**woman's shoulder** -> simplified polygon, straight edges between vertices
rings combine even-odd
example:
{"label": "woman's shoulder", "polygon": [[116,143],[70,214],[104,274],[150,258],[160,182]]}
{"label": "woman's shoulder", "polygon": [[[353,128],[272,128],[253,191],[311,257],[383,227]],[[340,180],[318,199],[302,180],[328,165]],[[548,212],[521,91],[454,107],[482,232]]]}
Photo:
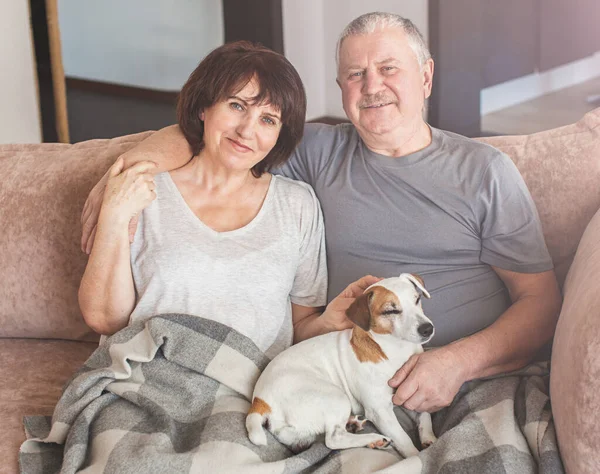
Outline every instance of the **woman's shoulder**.
{"label": "woman's shoulder", "polygon": [[304,182],[279,175],[273,175],[272,179],[275,180],[275,184],[277,193],[283,196],[288,196],[300,200],[304,200],[308,202],[312,202],[317,200],[314,190],[310,185]]}

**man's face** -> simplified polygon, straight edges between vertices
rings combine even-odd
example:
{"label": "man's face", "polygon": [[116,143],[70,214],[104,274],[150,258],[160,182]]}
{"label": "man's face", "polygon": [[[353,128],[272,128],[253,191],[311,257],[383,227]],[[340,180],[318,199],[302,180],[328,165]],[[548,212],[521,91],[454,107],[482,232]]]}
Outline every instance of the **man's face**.
{"label": "man's face", "polygon": [[396,28],[384,28],[367,35],[349,36],[343,41],[339,55],[338,83],[342,91],[342,99],[345,112],[362,137],[368,136],[370,139],[385,138],[386,134],[408,132],[423,123],[422,113],[425,99],[430,96],[433,71],[433,61],[429,60],[421,68],[415,53],[410,46],[404,31]]}

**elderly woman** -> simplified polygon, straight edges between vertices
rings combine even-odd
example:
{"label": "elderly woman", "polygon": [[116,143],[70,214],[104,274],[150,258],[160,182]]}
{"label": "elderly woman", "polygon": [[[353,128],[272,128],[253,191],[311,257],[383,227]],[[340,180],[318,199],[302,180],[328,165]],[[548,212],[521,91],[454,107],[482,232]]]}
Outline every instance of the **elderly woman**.
{"label": "elderly woman", "polygon": [[[125,327],[131,321],[143,320],[162,313],[185,313],[217,320],[247,336],[261,349],[272,356],[297,341],[322,333],[351,326],[343,313],[352,298],[375,280],[369,277],[353,284],[321,314],[326,298],[327,276],[323,221],[319,204],[311,186],[269,173],[270,168],[284,163],[302,137],[306,100],[301,80],[293,67],[283,56],[265,48],[245,42],[237,42],[217,48],[201,62],[182,89],[178,105],[178,122],[193,152],[191,160],[178,170],[157,174],[153,163],[144,160],[124,170],[123,158],[119,159],[109,171],[94,242],[79,292],[80,305],[87,324],[98,333],[110,335]],[[128,224],[140,212],[140,219],[133,244],[129,243]]]}

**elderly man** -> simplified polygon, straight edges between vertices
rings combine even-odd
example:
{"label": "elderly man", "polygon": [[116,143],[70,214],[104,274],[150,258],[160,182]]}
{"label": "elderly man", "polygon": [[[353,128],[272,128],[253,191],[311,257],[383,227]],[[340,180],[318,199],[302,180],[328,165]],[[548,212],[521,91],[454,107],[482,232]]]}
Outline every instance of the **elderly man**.
{"label": "elderly man", "polygon": [[[337,82],[341,90],[344,109],[351,123],[334,126],[307,123],[304,138],[289,162],[279,172],[311,184],[321,202],[325,220],[329,273],[329,295],[336,295],[351,282],[368,273],[386,277],[408,272],[421,274],[433,298],[424,302],[424,311],[433,321],[437,331],[430,350],[412,357],[388,383],[397,389],[392,402],[413,410],[434,412],[450,404],[464,382],[523,367],[551,339],[560,307],[560,295],[534,204],[520,175],[510,159],[493,148],[458,135],[428,126],[421,113],[431,92],[434,64],[421,35],[409,20],[387,13],[370,13],[351,21],[340,37],[337,48],[338,71]],[[149,158],[166,170],[179,166],[189,158],[189,147],[177,127],[169,127],[152,136],[130,153],[129,162]],[[103,187],[100,182],[85,205],[83,246],[88,248]]]}

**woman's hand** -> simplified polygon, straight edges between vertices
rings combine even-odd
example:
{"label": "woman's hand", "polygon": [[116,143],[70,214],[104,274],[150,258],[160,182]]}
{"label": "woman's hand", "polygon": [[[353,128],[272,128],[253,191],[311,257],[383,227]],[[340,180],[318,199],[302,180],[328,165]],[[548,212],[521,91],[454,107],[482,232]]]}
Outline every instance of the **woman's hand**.
{"label": "woman's hand", "polygon": [[347,318],[346,313],[347,309],[357,297],[363,294],[368,287],[382,279],[371,275],[367,275],[354,282],[349,285],[335,298],[330,302],[321,316],[324,323],[334,331],[352,328],[355,324]]}
{"label": "woman's hand", "polygon": [[[107,176],[106,187],[103,193],[101,209],[101,214],[117,224],[128,224],[134,218],[156,198],[155,187],[152,173],[156,167],[155,163],[148,161],[139,162],[127,169],[123,170],[124,165],[123,158],[119,158],[109,170]],[[95,220],[101,218],[94,216]]]}

